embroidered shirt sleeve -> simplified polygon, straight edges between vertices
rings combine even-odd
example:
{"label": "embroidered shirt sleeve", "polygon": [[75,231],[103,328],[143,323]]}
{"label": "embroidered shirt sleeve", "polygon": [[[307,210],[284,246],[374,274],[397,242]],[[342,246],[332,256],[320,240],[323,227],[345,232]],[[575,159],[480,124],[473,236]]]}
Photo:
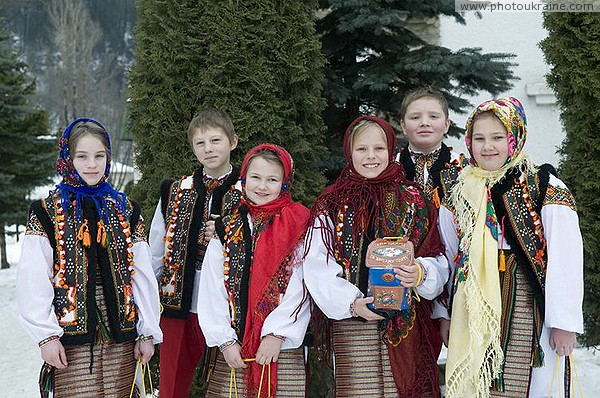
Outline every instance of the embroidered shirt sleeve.
{"label": "embroidered shirt sleeve", "polygon": [[555,186],[549,183],[543,205],[549,205],[553,204],[560,205],[564,205],[569,207],[576,212],[576,205],[575,200],[573,196],[567,187],[558,185],[559,186]]}
{"label": "embroidered shirt sleeve", "polygon": [[32,211],[30,214],[28,224],[27,223],[25,234],[28,235],[35,235],[43,237],[48,238],[47,234],[43,227],[41,222],[35,213]]}
{"label": "embroidered shirt sleeve", "polygon": [[144,219],[140,214],[140,217],[136,225],[132,235],[132,241],[134,244],[140,242],[145,242],[146,240],[145,227]]}

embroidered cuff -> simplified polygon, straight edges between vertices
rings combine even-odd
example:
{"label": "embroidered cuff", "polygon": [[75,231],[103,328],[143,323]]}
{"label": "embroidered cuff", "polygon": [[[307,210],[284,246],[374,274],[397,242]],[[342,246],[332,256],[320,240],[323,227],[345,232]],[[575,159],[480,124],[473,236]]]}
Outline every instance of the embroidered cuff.
{"label": "embroidered cuff", "polygon": [[60,337],[56,335],[52,335],[54,336],[51,336],[42,340],[38,343],[38,346],[41,347],[46,344],[52,341],[59,339]]}
{"label": "embroidered cuff", "polygon": [[223,352],[228,348],[234,345],[239,342],[236,340],[229,340],[222,344],[218,347],[221,352]]}
{"label": "embroidered cuff", "polygon": [[271,336],[276,338],[282,341],[285,341],[286,337],[281,335],[277,335],[273,333],[269,333],[268,335],[267,333],[267,336]]}
{"label": "embroidered cuff", "polygon": [[137,340],[144,341],[151,341],[153,340],[153,336],[151,335],[147,336],[142,334],[139,334]]}

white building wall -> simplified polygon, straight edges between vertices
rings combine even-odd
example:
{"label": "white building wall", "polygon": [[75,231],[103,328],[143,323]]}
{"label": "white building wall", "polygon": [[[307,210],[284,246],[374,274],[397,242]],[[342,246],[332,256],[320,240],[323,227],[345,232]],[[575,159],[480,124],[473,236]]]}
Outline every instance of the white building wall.
{"label": "white building wall", "polygon": [[[493,13],[487,12],[481,14],[483,18],[477,18],[474,13],[465,13],[466,25],[457,24],[453,18],[443,17],[440,21],[441,45],[454,50],[466,47],[481,47],[484,53],[498,52],[515,54],[513,61],[516,65],[513,70],[520,80],[516,81],[513,88],[500,94],[499,97],[511,95],[519,99],[523,104],[527,116],[529,132],[525,149],[533,158],[536,164],[550,163],[558,167],[559,159],[557,151],[565,136],[559,117],[559,111],[552,92],[545,83],[545,74],[550,70],[538,45],[541,40],[547,36],[547,32],[542,25],[542,13],[532,12]],[[457,150],[465,152],[464,140],[449,138],[446,142]],[[467,115],[450,114],[450,118],[460,126],[464,127]],[[489,92],[469,99],[474,106],[490,98]]]}

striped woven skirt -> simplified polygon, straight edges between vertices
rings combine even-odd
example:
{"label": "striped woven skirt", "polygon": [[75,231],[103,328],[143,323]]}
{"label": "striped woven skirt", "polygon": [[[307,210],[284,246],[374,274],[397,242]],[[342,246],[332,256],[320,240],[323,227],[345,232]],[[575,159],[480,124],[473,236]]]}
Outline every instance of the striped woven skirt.
{"label": "striped woven skirt", "polygon": [[[305,366],[303,348],[281,351],[278,359],[277,386],[276,397],[287,397],[304,398],[306,389]],[[230,384],[231,370],[225,361],[223,355],[219,352],[217,356],[216,363],[210,379],[206,397],[236,397],[235,391],[230,391]],[[243,371],[237,371],[235,375],[238,394],[240,397],[244,396],[245,384]],[[267,396],[266,390],[262,395],[260,396]]]}
{"label": "striped woven skirt", "polygon": [[515,256],[511,253],[506,256],[506,271],[500,275],[503,307],[503,334],[507,334],[508,338],[504,354],[505,360],[503,367],[503,376],[504,392],[491,390],[491,397],[513,397],[518,398],[527,397],[529,388],[534,328],[533,301],[532,290],[521,268],[517,266]]}
{"label": "striped woven skirt", "polygon": [[[68,365],[66,369],[55,369],[54,378],[54,398],[73,397],[82,398],[93,397],[116,398],[129,398],[132,385],[136,363],[134,356],[134,341],[119,343],[100,341],[92,346],[88,344],[73,346],[64,346]],[[96,298],[99,309],[107,325],[106,309],[102,287],[100,284],[96,288]]]}
{"label": "striped woven skirt", "polygon": [[380,397],[385,398],[399,396],[393,379],[387,347],[381,340],[380,333],[377,328],[377,322],[358,322],[354,320],[333,321],[333,346],[335,358],[335,375],[336,397]]}

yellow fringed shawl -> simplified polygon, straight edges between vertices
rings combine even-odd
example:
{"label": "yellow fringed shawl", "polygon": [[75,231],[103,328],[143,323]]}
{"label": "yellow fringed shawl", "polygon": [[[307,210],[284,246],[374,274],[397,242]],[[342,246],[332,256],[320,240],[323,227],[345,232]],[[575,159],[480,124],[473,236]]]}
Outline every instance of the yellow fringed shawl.
{"label": "yellow fringed shawl", "polygon": [[490,172],[474,166],[467,166],[461,173],[451,191],[447,203],[454,213],[460,233],[459,250],[467,256],[463,265],[466,269],[467,277],[465,281],[459,283],[453,299],[449,346],[446,365],[446,397],[489,397],[493,380],[499,375],[504,358],[500,340],[501,328],[501,297],[498,267],[498,242],[486,225],[486,211],[488,203],[488,188],[500,181],[511,167],[519,167],[526,170],[533,166],[529,157],[523,153],[519,153],[515,158],[498,170]]}

